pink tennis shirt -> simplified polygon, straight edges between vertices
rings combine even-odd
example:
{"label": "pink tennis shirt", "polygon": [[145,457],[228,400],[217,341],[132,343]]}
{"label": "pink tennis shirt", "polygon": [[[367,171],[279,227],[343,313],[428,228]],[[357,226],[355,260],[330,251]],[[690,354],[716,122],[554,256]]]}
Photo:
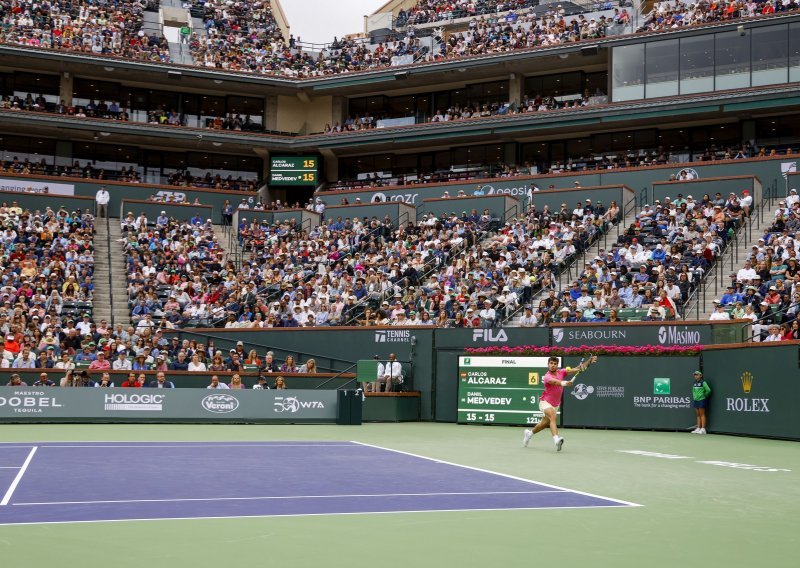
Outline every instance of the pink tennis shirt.
{"label": "pink tennis shirt", "polygon": [[[567,375],[567,369],[559,369],[554,373],[548,372],[545,374],[543,379],[545,386],[541,399],[547,402],[554,407],[559,407],[561,403],[563,391],[563,388],[560,384],[560,381],[564,380]],[[551,383],[549,379],[553,379],[559,381],[558,384]]]}

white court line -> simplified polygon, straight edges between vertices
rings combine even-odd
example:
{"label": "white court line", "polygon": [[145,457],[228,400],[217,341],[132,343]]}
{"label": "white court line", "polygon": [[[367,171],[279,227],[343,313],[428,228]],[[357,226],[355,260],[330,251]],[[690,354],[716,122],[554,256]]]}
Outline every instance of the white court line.
{"label": "white court line", "polygon": [[28,456],[23,464],[14,480],[0,503],[0,506],[7,506],[17,486],[21,480],[33,457],[37,450],[37,446],[34,446],[29,453]]}
{"label": "white court line", "polygon": [[[243,448],[258,447],[262,448],[303,447],[335,447],[356,448],[359,446],[349,443],[317,444],[192,444],[164,445],[105,445],[95,444],[73,445],[44,445],[40,444],[38,447],[51,449],[66,448],[117,448],[134,449],[143,448],[147,449],[160,448],[180,448],[184,449],[203,448],[218,448],[222,447],[231,448]],[[14,448],[21,447],[29,448],[31,446],[14,446]],[[0,449],[5,449],[1,445]]]}
{"label": "white court line", "polygon": [[305,513],[291,514],[215,516],[185,517],[163,517],[128,519],[109,519],[62,521],[21,522],[17,523],[0,523],[0,526],[45,525],[98,523],[118,522],[171,521],[214,520],[241,519],[255,519],[293,517],[319,517],[349,515],[406,514],[426,513],[473,512],[494,512],[556,510],[571,509],[612,509],[617,507],[605,505],[594,505],[590,506],[558,506],[536,507],[522,507],[469,509],[446,509],[424,510],[346,512],[328,513]]}
{"label": "white court line", "polygon": [[118,504],[141,503],[182,502],[197,502],[267,500],[319,499],[393,497],[418,496],[496,495],[519,494],[561,493],[561,490],[546,490],[542,491],[472,492],[447,492],[413,493],[367,494],[314,495],[276,496],[232,497],[190,498],[158,499],[116,500],[73,501],[57,502],[30,502],[14,503],[14,506],[78,505],[91,504]]}
{"label": "white court line", "polygon": [[540,485],[554,489],[600,499],[634,507],[640,507],[644,505],[607,497],[594,494],[570,489],[555,485],[489,470],[446,461],[411,453],[356,441],[352,441],[352,443],[381,450],[392,452],[447,465],[463,468],[508,478],[534,484]]}
{"label": "white court line", "polygon": [[0,469],[19,469],[19,467],[17,466],[0,466]]}

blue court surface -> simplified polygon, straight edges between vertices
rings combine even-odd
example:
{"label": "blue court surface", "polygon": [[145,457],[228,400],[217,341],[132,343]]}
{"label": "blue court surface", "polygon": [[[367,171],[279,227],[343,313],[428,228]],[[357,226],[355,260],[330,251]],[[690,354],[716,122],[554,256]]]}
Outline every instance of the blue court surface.
{"label": "blue court surface", "polygon": [[356,442],[253,442],[231,443],[173,442],[44,442],[32,444],[0,444],[0,526],[9,524],[246,517],[520,509],[621,507],[637,505],[519,478]]}

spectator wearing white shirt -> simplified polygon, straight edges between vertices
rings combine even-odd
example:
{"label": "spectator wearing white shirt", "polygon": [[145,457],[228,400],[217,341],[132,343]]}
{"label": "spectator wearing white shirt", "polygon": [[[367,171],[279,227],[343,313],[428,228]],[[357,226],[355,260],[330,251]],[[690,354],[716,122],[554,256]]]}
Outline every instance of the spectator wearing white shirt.
{"label": "spectator wearing white shirt", "polygon": [[531,306],[526,306],[523,315],[520,319],[519,323],[520,327],[535,327],[538,323],[537,317],[533,314]]}
{"label": "spectator wearing white shirt", "polygon": [[216,375],[211,376],[211,383],[205,388],[210,389],[217,389],[222,390],[229,389],[228,385],[219,381],[219,377]]}
{"label": "spectator wearing white shirt", "polygon": [[206,365],[201,361],[199,355],[193,355],[187,367],[187,371],[194,372],[205,372],[207,369]]}
{"label": "spectator wearing white shirt", "polygon": [[730,320],[730,316],[725,310],[725,306],[721,304],[720,300],[714,300],[715,311],[711,315],[709,319],[712,320]]}
{"label": "spectator wearing white shirt", "polygon": [[491,328],[494,324],[496,317],[496,312],[491,306],[491,300],[484,300],[484,308],[478,313],[481,319],[481,323],[483,328]]}
{"label": "spectator wearing white shirt", "polygon": [[97,216],[98,218],[103,217],[108,217],[108,204],[110,200],[110,195],[105,186],[101,186],[100,190],[96,194]]}
{"label": "spectator wearing white shirt", "polygon": [[392,353],[388,356],[388,361],[382,362],[378,364],[376,381],[373,384],[373,392],[380,392],[382,384],[384,387],[385,392],[392,392],[395,385],[403,382],[402,370],[402,366],[396,359],[396,355]]}
{"label": "spectator wearing white shirt", "polygon": [[750,259],[746,259],[745,262],[744,267],[738,271],[736,279],[746,284],[751,284],[753,280],[757,275],[757,274],[754,268],[752,268],[752,263]]}
{"label": "spectator wearing white shirt", "polygon": [[120,351],[117,358],[112,365],[112,369],[116,371],[128,371],[132,370],[132,366],[131,361],[127,359],[124,351]]}

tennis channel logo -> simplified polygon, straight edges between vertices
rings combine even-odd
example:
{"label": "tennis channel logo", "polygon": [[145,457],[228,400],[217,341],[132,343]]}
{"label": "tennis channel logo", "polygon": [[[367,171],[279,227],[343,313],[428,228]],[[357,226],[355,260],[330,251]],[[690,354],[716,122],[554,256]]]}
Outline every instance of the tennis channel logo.
{"label": "tennis channel logo", "polygon": [[140,411],[159,412],[163,411],[163,406],[165,395],[159,394],[106,394],[104,398],[104,410],[109,411]]}
{"label": "tennis channel logo", "polygon": [[411,334],[411,330],[377,330],[375,333],[375,343],[410,343],[412,339]]}
{"label": "tennis channel logo", "polygon": [[239,402],[237,398],[231,395],[223,394],[213,394],[205,397],[202,401],[202,407],[206,410],[213,413],[223,414],[232,412],[239,408]]}

